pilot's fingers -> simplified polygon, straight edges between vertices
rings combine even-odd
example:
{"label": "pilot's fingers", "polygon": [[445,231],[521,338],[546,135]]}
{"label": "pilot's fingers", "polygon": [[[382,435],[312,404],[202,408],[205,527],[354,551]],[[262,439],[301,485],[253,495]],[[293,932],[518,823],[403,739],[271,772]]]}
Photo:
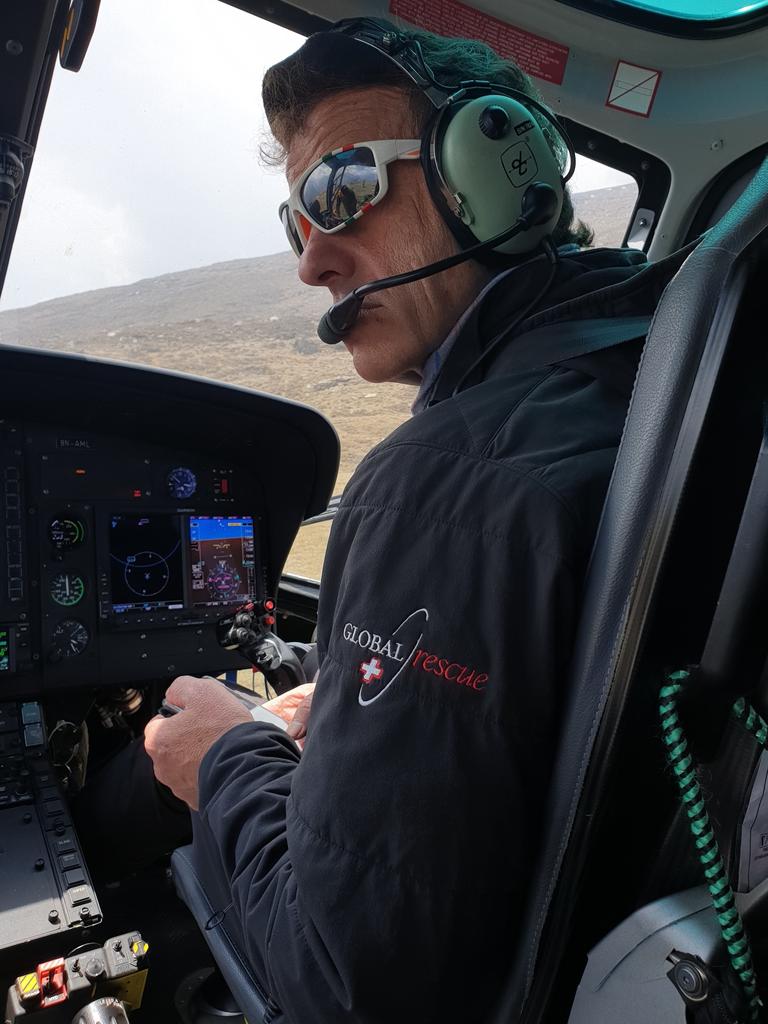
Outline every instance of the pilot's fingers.
{"label": "pilot's fingers", "polygon": [[158,716],[149,720],[144,731],[145,741],[145,748],[151,756],[151,751],[157,750],[156,735],[159,727],[161,729],[165,721],[162,717]]}
{"label": "pilot's fingers", "polygon": [[314,690],[308,693],[297,707],[293,717],[287,728],[287,734],[295,740],[300,739],[306,736],[308,727]]}
{"label": "pilot's fingers", "polygon": [[211,686],[221,687],[221,684],[214,680],[184,675],[174,679],[166,693],[166,700],[171,703],[181,708],[186,708],[205,694],[209,693]]}

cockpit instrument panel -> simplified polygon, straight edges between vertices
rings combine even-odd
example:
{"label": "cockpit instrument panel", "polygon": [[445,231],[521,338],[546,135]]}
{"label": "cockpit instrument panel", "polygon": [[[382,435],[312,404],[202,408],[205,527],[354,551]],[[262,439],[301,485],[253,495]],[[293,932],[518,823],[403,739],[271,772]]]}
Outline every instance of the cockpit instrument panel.
{"label": "cockpit instrument panel", "polygon": [[43,696],[66,689],[140,685],[184,674],[205,675],[245,667],[242,657],[219,646],[215,624],[242,604],[274,596],[282,567],[301,521],[326,509],[338,468],[339,442],[330,424],[310,408],[268,395],[186,375],[83,357],[0,345],[0,700]]}
{"label": "cockpit instrument panel", "polygon": [[45,690],[53,686],[90,686],[209,671],[229,659],[240,668],[242,661],[220,651],[213,635],[216,620],[229,609],[266,594],[260,542],[263,496],[254,474],[235,464],[213,461],[192,451],[165,448],[89,431],[58,431],[38,422],[7,422],[1,446],[4,490],[3,591],[0,601],[0,673],[6,677],[5,691],[23,691],[34,680]]}

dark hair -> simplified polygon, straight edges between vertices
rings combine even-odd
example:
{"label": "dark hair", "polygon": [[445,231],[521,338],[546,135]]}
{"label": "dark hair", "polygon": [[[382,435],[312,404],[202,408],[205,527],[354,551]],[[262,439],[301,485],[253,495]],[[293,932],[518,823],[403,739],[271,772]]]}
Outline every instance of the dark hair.
{"label": "dark hair", "polygon": [[[299,50],[268,70],[264,78],[262,91],[264,107],[277,146],[262,147],[262,156],[269,164],[283,163],[287,146],[318,102],[336,93],[380,85],[391,85],[402,89],[407,96],[413,117],[416,134],[420,134],[434,108],[428,98],[389,58],[341,33],[323,32],[311,36]],[[391,30],[418,43],[435,80],[448,83],[472,80],[490,81],[540,99],[528,76],[514,63],[499,56],[485,43],[475,40],[445,37],[421,30],[401,30],[392,25]],[[595,235],[581,220],[574,223],[574,210],[569,192],[566,187],[561,214],[553,234],[555,244],[590,245]],[[542,124],[553,148],[557,148],[551,132]]]}

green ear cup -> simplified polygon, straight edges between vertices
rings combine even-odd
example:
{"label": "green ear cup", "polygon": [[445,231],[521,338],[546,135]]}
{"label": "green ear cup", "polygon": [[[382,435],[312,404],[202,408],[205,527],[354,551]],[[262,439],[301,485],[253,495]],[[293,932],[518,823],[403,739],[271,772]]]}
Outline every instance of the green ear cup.
{"label": "green ear cup", "polygon": [[549,222],[524,232],[500,246],[497,251],[512,254],[528,253],[555,227],[562,206],[563,186],[560,166],[538,122],[527,108],[513,98],[503,95],[486,95],[469,100],[447,115],[450,119],[444,128],[438,148],[438,172],[457,202],[461,220],[479,241],[486,241],[513,225],[520,216],[522,198],[527,187],[534,181],[541,181],[551,186],[559,197],[556,213]]}

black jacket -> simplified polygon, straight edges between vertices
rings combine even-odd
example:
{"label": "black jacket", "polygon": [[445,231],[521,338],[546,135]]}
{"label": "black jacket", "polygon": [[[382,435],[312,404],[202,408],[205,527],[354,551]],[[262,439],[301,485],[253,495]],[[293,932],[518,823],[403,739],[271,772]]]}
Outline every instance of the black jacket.
{"label": "black jacket", "polygon": [[[547,267],[540,262],[490,294],[464,325],[438,380],[432,404],[375,447],[359,466],[341,498],[326,556],[318,621],[321,668],[304,755],[284,734],[263,724],[236,726],[212,747],[200,770],[201,828],[214,851],[255,976],[292,1024],[340,1021],[368,1023],[482,1021],[513,957],[521,906],[537,843],[584,573],[625,418],[640,342],[559,364],[508,373],[515,339],[500,347],[456,396],[450,393],[485,345],[538,289]],[[597,249],[562,258],[544,309],[520,325],[521,330],[573,320],[651,314],[675,262],[644,267],[642,254]]]}

